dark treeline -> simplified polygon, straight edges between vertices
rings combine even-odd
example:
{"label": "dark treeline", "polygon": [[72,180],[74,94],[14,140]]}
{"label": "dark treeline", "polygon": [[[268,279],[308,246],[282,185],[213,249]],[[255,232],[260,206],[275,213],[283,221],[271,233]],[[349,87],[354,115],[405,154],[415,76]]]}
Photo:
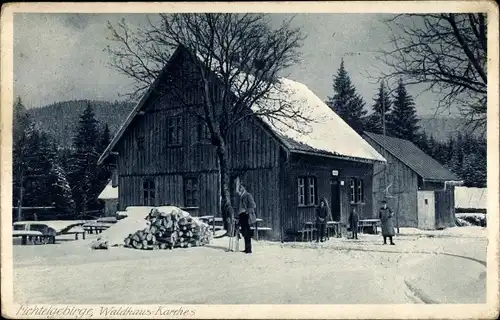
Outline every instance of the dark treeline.
{"label": "dark treeline", "polygon": [[472,187],[486,187],[486,138],[472,133],[457,133],[451,136],[445,141],[438,141],[432,135],[428,136],[419,126],[420,120],[416,112],[416,107],[412,96],[408,93],[402,80],[399,81],[395,90],[391,90],[385,83],[381,82],[373,100],[371,108],[372,113],[367,115],[365,108],[365,103],[356,90],[342,61],[337,73],[333,78],[333,87],[334,95],[325,102],[355,130],[361,134],[365,131],[377,133],[408,140],[416,144],[419,148],[442,164],[464,181],[465,186]]}
{"label": "dark treeline", "polygon": [[[27,111],[19,97],[14,104],[13,139],[13,205],[17,207],[55,207],[52,211],[70,219],[78,219],[89,211],[102,209],[103,204],[98,201],[97,196],[111,176],[111,168],[104,166],[97,166],[97,160],[110,141],[110,131],[107,124],[101,125],[96,119],[92,105],[89,102],[80,117],[78,123],[73,129],[73,135],[65,137],[70,143],[61,143],[50,134],[37,127],[32,117]],[[13,217],[17,220],[21,218],[16,209]]]}

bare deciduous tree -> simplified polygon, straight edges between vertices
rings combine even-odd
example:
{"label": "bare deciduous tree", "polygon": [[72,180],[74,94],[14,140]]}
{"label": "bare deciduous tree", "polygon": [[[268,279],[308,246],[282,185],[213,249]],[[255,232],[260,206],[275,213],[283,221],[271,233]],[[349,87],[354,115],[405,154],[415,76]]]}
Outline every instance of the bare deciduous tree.
{"label": "bare deciduous tree", "polygon": [[[135,86],[132,96],[138,97],[153,83],[169,60],[173,51],[180,46],[184,47],[189,53],[191,65],[195,67],[189,75],[184,74],[183,81],[166,81],[170,93],[176,94],[176,98],[183,106],[185,111],[193,115],[205,124],[210,134],[211,142],[215,147],[219,166],[222,191],[222,211],[226,229],[228,221],[234,214],[230,196],[230,177],[227,138],[230,131],[248,116],[256,115],[284,123],[282,119],[307,120],[299,106],[283,98],[287,90],[278,77],[281,72],[289,66],[299,61],[300,57],[298,51],[304,38],[299,29],[290,27],[290,21],[286,21],[276,29],[272,29],[266,15],[258,14],[233,14],[205,13],[203,14],[160,14],[158,20],[153,23],[150,19],[148,27],[132,31],[123,20],[116,26],[108,25],[113,45],[107,48],[112,58],[111,65],[117,70],[134,80]],[[194,90],[203,98],[200,104],[193,103],[185,93]]]}
{"label": "bare deciduous tree", "polygon": [[457,106],[468,119],[468,123],[474,129],[483,128],[486,121],[487,75],[487,19],[485,14],[479,13],[458,14],[448,13],[437,13],[433,14],[406,14],[398,15],[385,21],[391,30],[390,41],[391,49],[381,51],[380,59],[391,68],[390,72],[381,76],[388,78],[396,78],[403,77],[407,84],[424,84],[427,90],[438,93],[440,97],[438,108],[443,109],[453,105]]}

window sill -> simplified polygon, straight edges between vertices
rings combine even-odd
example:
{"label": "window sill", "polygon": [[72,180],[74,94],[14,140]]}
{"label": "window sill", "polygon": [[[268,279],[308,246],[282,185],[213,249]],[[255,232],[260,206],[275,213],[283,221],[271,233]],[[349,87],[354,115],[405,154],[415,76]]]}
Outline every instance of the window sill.
{"label": "window sill", "polygon": [[308,205],[298,205],[298,208],[311,208],[316,207],[316,204],[312,204]]}
{"label": "window sill", "polygon": [[199,141],[195,143],[195,145],[199,145],[203,146],[207,145],[211,145],[213,144],[209,141]]}
{"label": "window sill", "polygon": [[367,204],[364,202],[350,202],[350,204],[363,205]]}

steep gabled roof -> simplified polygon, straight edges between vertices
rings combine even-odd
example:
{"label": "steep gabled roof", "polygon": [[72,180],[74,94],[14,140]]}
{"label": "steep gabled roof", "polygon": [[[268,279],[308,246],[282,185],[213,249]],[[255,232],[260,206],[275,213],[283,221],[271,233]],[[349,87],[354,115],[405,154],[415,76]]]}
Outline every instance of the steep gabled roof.
{"label": "steep gabled roof", "polygon": [[[385,162],[384,158],[367,142],[348,125],[305,85],[282,77],[277,85],[273,87],[265,99],[261,99],[258,103],[252,106],[252,110],[258,112],[259,108],[265,107],[265,110],[273,110],[274,107],[279,108],[276,104],[286,102],[303,112],[303,116],[311,121],[306,122],[287,117],[282,117],[278,120],[263,116],[259,117],[266,126],[290,152],[306,153],[352,160]],[[161,74],[128,117],[100,158],[99,163],[103,162],[115,146],[134,117],[140,110],[162,77]],[[178,47],[174,56],[180,51]],[[173,59],[172,57],[167,67]],[[279,84],[280,89],[276,89]]]}
{"label": "steep gabled roof", "polygon": [[365,135],[392,155],[398,159],[424,179],[431,181],[458,181],[459,179],[451,172],[444,167],[436,160],[425,153],[410,141],[406,140],[382,135],[368,132],[365,132]]}

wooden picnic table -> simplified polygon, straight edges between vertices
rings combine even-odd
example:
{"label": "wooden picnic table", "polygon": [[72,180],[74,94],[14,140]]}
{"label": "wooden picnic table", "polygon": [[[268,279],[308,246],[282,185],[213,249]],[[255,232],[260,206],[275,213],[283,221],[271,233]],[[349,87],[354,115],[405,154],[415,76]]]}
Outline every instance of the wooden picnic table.
{"label": "wooden picnic table", "polygon": [[259,227],[259,223],[262,223],[263,221],[263,219],[259,218],[256,219],[255,227],[251,227],[252,230],[255,230],[255,239],[258,240],[259,240],[259,230],[262,231],[269,231],[273,229],[269,227]]}
{"label": "wooden picnic table", "polygon": [[88,233],[93,234],[94,230],[96,233],[102,233],[102,231],[107,229],[114,224],[110,223],[92,222],[90,222],[83,225],[83,229],[86,231],[88,231]]}
{"label": "wooden picnic table", "polygon": [[212,231],[214,234],[217,228],[216,223],[217,222],[223,222],[223,219],[220,217],[216,217],[212,215],[204,215],[206,216],[201,216],[197,218],[201,220],[201,221],[211,225],[212,229]]}
{"label": "wooden picnic table", "polygon": [[38,240],[42,243],[50,243],[54,244],[55,242],[55,236],[51,235],[45,235],[41,232],[40,231],[28,230],[30,231],[22,230],[13,230],[13,237],[21,237],[22,239],[21,245],[26,245],[27,243],[33,239],[35,240],[35,244],[36,244],[36,240]]}
{"label": "wooden picnic table", "polygon": [[82,234],[83,239],[86,239],[86,230],[81,226],[76,226],[74,227],[73,227],[67,231],[60,233],[60,235],[67,234],[74,234],[75,236],[75,240],[79,240],[78,239],[79,234]]}
{"label": "wooden picnic table", "polygon": [[373,229],[373,233],[376,234],[377,234],[377,226],[379,225],[380,221],[380,219],[361,219],[363,220],[359,220],[358,229],[359,231],[360,229],[362,234],[363,233],[365,227],[369,227]]}

